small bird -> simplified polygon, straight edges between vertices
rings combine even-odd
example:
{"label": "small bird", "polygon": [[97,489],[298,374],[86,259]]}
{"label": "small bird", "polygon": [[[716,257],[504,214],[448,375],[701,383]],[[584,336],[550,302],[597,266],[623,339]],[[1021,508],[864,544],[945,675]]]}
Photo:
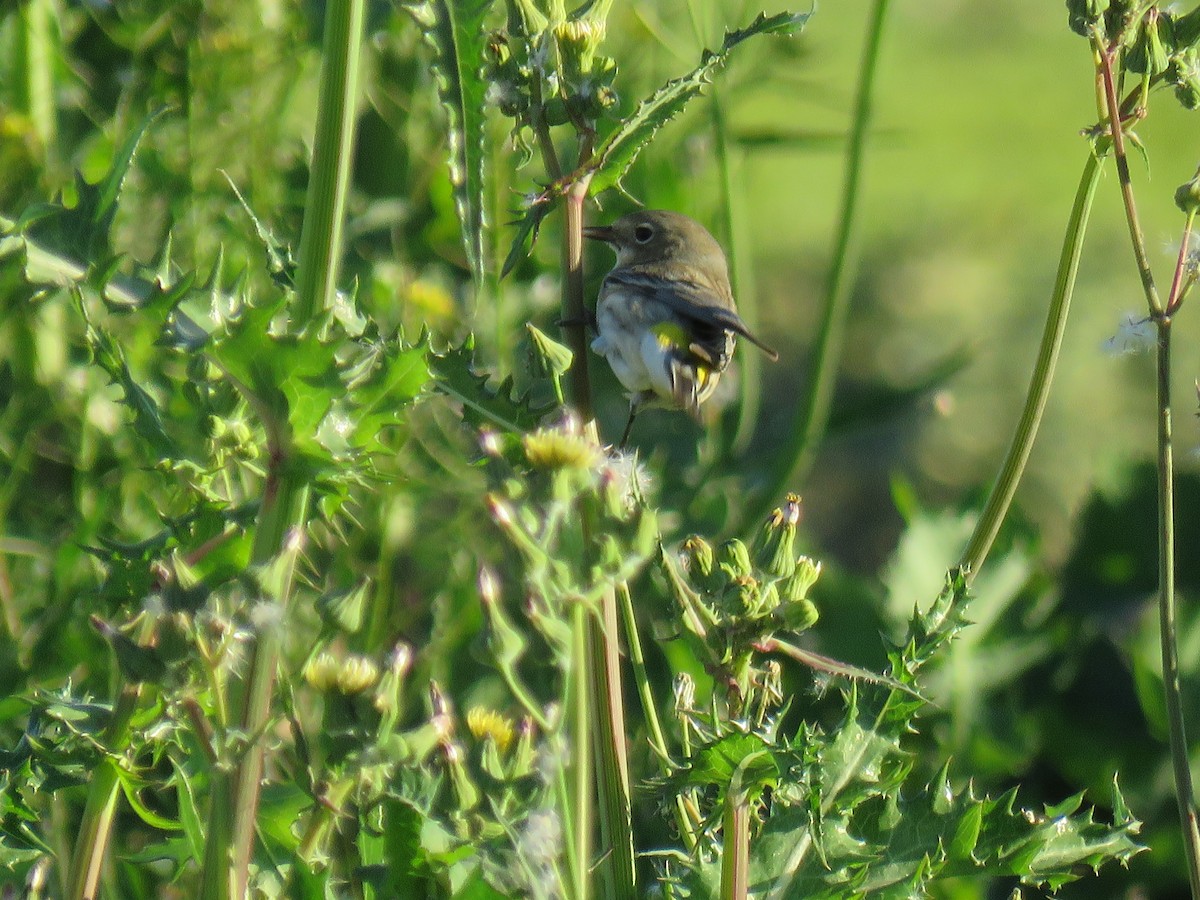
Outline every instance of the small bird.
{"label": "small bird", "polygon": [[711,395],[733,354],[736,334],[745,337],[775,361],[779,354],[751,333],[736,311],[725,256],[719,244],[701,224],[683,214],[662,210],[643,210],[627,214],[610,225],[584,228],[584,236],[607,243],[616,251],[616,264],[602,282],[596,309],[597,336],[591,346],[594,351],[606,357],[618,380],[630,393],[630,415],[619,446],[624,446],[639,409],[657,402],[698,415],[700,405]]}

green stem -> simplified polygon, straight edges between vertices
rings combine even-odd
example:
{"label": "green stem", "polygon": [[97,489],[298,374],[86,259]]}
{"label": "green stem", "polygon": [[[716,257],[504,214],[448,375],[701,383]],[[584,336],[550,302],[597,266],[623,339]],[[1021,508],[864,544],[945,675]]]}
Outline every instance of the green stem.
{"label": "green stem", "polygon": [[588,612],[583,605],[577,603],[572,610],[573,662],[569,695],[571,779],[569,783],[574,842],[570,875],[573,900],[585,900],[589,895],[589,875],[592,845],[592,769],[590,681],[588,625]]}
{"label": "green stem", "polygon": [[1169,738],[1177,803],[1183,835],[1192,900],[1200,900],[1200,836],[1184,718],[1178,654],[1177,604],[1175,590],[1175,555],[1170,343],[1172,315],[1182,302],[1183,273],[1194,212],[1188,215],[1171,291],[1165,308],[1157,292],[1137,211],[1126,151],[1112,63],[1120,49],[1115,47],[1110,52],[1100,49],[1098,60],[1118,176],[1133,251],[1150,313],[1157,326],[1156,380],[1157,408],[1157,442],[1160,645],[1163,671],[1164,701],[1168,712]]}
{"label": "green stem", "polygon": [[1062,247],[1055,284],[1034,370],[1020,419],[997,478],[959,564],[964,568],[968,579],[973,579],[985,561],[1014,496],[1034,442],[1047,401],[1066,323],[1091,207],[1101,170],[1101,160],[1089,152],[1076,194]]}
{"label": "green stem", "polygon": [[358,89],[358,79],[366,0],[342,0],[327,5],[315,138],[298,259],[295,302],[292,312],[292,330],[299,333],[327,306],[335,292],[340,267],[341,239],[352,154]]}
{"label": "green stem", "polygon": [[[726,248],[731,286],[742,316],[753,331],[759,331],[758,298],[754,280],[754,269],[741,249],[750,245],[743,239],[744,233],[742,212],[744,191],[738,190],[734,180],[732,153],[721,90],[714,84],[711,89],[710,105],[715,146],[715,154],[721,190]],[[755,352],[741,354],[740,397],[737,426],[731,445],[732,452],[736,454],[744,452],[751,438],[761,405],[762,356]]]}
{"label": "green stem", "polygon": [[18,39],[21,43],[17,56],[24,62],[23,100],[25,113],[29,116],[51,171],[57,161],[57,128],[54,92],[54,61],[56,52],[52,34],[55,13],[50,0],[27,0],[21,7],[21,26],[18,32]]}
{"label": "green stem", "polygon": [[601,603],[600,616],[590,616],[588,665],[592,675],[592,703],[595,728],[593,735],[601,855],[598,865],[604,896],[618,900],[636,895],[628,763],[619,651],[617,636],[619,625],[614,591],[609,587]]}
{"label": "green stem", "polygon": [[[99,764],[90,779],[84,813],[70,864],[68,897],[72,900],[93,900],[98,896],[99,882],[111,837],[113,824],[120,793],[118,762],[113,754],[120,752],[128,742],[130,721],[141,699],[142,687],[141,683],[130,683],[123,687],[113,710],[112,716],[102,739],[102,744],[109,749],[109,754]],[[147,631],[143,630],[142,639],[148,637]]]}
{"label": "green stem", "polygon": [[[340,268],[341,238],[352,148],[359,62],[366,0],[327,3],[315,140],[296,275],[296,295],[288,328],[297,335],[310,326],[332,301]],[[245,897],[255,842],[258,804],[265,765],[263,735],[269,723],[280,644],[280,622],[259,628],[241,709],[240,728],[248,746],[232,773],[215,767],[209,838],[229,832],[231,844],[206,854],[201,883],[205,900],[240,900]],[[266,568],[267,598],[279,607],[278,616],[286,616],[300,536],[308,516],[309,478],[294,465],[291,429],[267,426],[272,437],[268,478],[256,528],[252,561]]]}
{"label": "green stem", "polygon": [[857,257],[861,184],[873,111],[873,94],[889,0],[873,0],[860,66],[854,115],[848,140],[839,224],[833,257],[826,284],[821,321],[809,377],[809,388],[803,413],[796,421],[762,493],[746,508],[743,522],[753,522],[763,518],[786,487],[802,481],[810,468],[827,426],[849,311],[850,283],[848,276]]}
{"label": "green stem", "polygon": [[[606,896],[620,898],[635,895],[629,780],[617,635],[618,623],[615,594],[611,587],[602,593],[598,618],[572,622],[585,633],[576,635],[576,647],[584,652],[576,658],[576,724],[585,730],[572,732],[577,790],[575,811],[576,845],[584,876],[589,865],[592,830],[590,795],[595,771],[600,832],[604,844],[600,873]],[[590,179],[586,177],[569,185],[564,198],[563,271],[563,311],[568,345],[574,355],[570,373],[571,399],[590,439],[599,443],[590,388],[583,272],[583,207]],[[581,525],[584,553],[593,554],[597,530],[597,512],[593,506],[585,505]],[[592,151],[590,134],[581,136],[579,160],[588,160]],[[595,755],[595,766],[583,758],[590,748]],[[586,884],[580,884],[577,897],[586,897]],[[593,745],[589,741],[592,721],[596,727]]]}
{"label": "green stem", "polygon": [[1192,898],[1200,898],[1200,828],[1197,818],[1184,718],[1177,641],[1177,607],[1175,589],[1175,567],[1174,500],[1170,376],[1170,318],[1158,318],[1157,380],[1158,426],[1157,430],[1159,515],[1158,520],[1159,546],[1159,596],[1160,634],[1164,695],[1168,716],[1170,745],[1178,809],[1183,833]]}
{"label": "green stem", "polygon": [[733,773],[726,793],[722,825],[721,881],[720,900],[745,900],[748,896],[749,874],[749,839],[750,801],[744,782],[745,773],[750,765],[763,754],[755,753],[747,756]]}
{"label": "green stem", "polygon": [[564,274],[562,305],[564,321],[564,335],[573,354],[569,380],[573,405],[585,427],[593,427],[594,414],[590,383],[586,326],[587,317],[584,288],[583,257],[583,208],[590,176],[571,185],[564,198],[563,270]]}
{"label": "green stem", "polygon": [[[666,776],[671,773],[673,766],[666,740],[659,717],[648,675],[629,588],[627,582],[620,582],[617,592],[621,603],[620,613],[624,624],[630,662],[633,670],[634,681],[638,692],[651,745],[659,762],[659,773]],[[694,826],[682,797],[675,796],[675,815],[680,834],[689,853],[693,853],[697,845]]]}
{"label": "green stem", "polygon": [[1121,122],[1120,103],[1117,95],[1112,63],[1118,48],[1111,51],[1101,51],[1099,55],[1100,73],[1108,117],[1109,133],[1112,138],[1119,183],[1136,264],[1150,310],[1153,315],[1161,315],[1164,308],[1159,298],[1149,260],[1134,198],[1131,178],[1125,144],[1124,129]]}

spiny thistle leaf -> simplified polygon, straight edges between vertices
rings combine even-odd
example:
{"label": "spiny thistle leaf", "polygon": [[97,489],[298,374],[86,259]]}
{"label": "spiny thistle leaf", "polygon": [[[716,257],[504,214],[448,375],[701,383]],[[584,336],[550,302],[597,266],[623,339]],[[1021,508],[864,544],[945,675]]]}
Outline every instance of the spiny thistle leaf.
{"label": "spiny thistle leaf", "polygon": [[98,182],[92,185],[77,171],[75,175],[76,204],[68,209],[60,195],[54,203],[32,208],[23,216],[21,225],[26,226],[32,236],[57,251],[66,253],[81,261],[92,261],[112,257],[109,235],[117,209],[119,196],[141,140],[149,128],[163,113],[161,109],[152,113],[135,128],[116,151],[109,172]]}
{"label": "spiny thistle leaf", "polygon": [[134,431],[161,459],[175,458],[180,454],[176,443],[166,432],[159,406],[153,396],[138,384],[127,364],[123,350],[110,334],[90,320],[84,304],[80,301],[76,304],[86,323],[86,338],[93,360],[122,391],[122,403],[132,411]]}
{"label": "spiny thistle leaf", "polygon": [[517,229],[499,277],[504,278],[525,258],[531,253],[543,220],[554,207],[553,200],[556,195],[547,191],[529,203],[521,219],[517,221]]}
{"label": "spiny thistle leaf", "polygon": [[481,75],[486,43],[483,23],[493,0],[428,0],[422,3],[406,3],[405,8],[423,30],[427,40],[435,49],[434,69],[438,76],[440,97],[449,117],[449,168],[456,208],[462,228],[465,255],[476,281],[482,281],[484,265],[483,235],[484,221],[484,144],[486,121],[485,115],[487,82]]}
{"label": "spiny thistle leaf", "polygon": [[552,402],[540,407],[533,405],[529,396],[515,396],[511,376],[495,388],[488,386],[488,376],[476,373],[472,367],[474,352],[474,337],[469,337],[461,346],[429,356],[429,367],[434,376],[436,388],[463,403],[465,420],[475,425],[489,424],[517,433],[535,428],[544,416],[556,407]]}
{"label": "spiny thistle leaf", "polygon": [[209,351],[212,359],[241,385],[269,430],[281,432],[288,428],[298,449],[324,456],[326,451],[316,440],[317,430],[335,398],[342,393],[335,357],[336,345],[321,338],[322,322],[316,322],[300,335],[277,333],[272,327],[273,321],[285,311],[288,296],[281,294],[271,302],[244,307],[236,318],[225,319],[225,333],[214,332]]}
{"label": "spiny thistle leaf", "polygon": [[430,378],[430,371],[427,359],[429,349],[427,336],[413,346],[406,346],[398,336],[371,348],[363,365],[356,366],[348,385],[347,400],[353,425],[349,444],[370,453],[384,450],[385,446],[380,440],[380,434],[384,429],[400,424],[403,420],[404,411],[421,393]]}
{"label": "spiny thistle leaf", "polygon": [[[1017,808],[1015,790],[994,799],[976,796],[971,785],[956,790],[951,783],[948,763],[929,783],[914,782],[915,756],[901,743],[926,701],[900,690],[852,685],[847,692],[847,713],[842,723],[830,734],[808,729],[774,752],[780,771],[785,773],[775,791],[774,809],[752,847],[752,873],[769,898],[921,897],[937,878],[1001,872],[1052,890],[1078,877],[1081,864],[1096,868],[1108,861],[1124,862],[1143,849],[1133,839],[1140,829],[1114,785],[1113,823],[1096,823],[1091,809],[1081,812],[1081,795],[1039,812]],[[927,611],[914,613],[907,639],[893,652],[891,676],[907,685],[915,684],[916,673],[964,627],[967,590],[962,571],[950,572],[944,589]],[[701,883],[712,882],[712,869],[701,866],[693,875]]]}
{"label": "spiny thistle leaf", "polygon": [[690,100],[701,93],[717,70],[723,66],[733,48],[750,38],[760,34],[793,35],[801,31],[811,16],[810,12],[805,14],[782,13],[770,16],[762,13],[746,28],[726,34],[720,50],[715,51],[705,50],[699,66],[687,75],[667,82],[648,98],[613,132],[604,141],[587,167],[594,174],[588,191],[593,195],[617,186],[641,150],[663,125],[680,114]]}

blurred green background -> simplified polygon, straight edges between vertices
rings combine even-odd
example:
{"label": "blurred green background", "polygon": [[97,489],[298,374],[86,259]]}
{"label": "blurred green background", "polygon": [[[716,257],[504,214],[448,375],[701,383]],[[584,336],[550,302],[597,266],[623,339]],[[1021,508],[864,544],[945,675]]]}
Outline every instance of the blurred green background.
{"label": "blurred green background", "polygon": [[[999,466],[1028,384],[1072,198],[1089,148],[1079,133],[1097,120],[1088,45],[1068,30],[1064,4],[1044,1],[895,0],[886,25],[864,181],[851,316],[830,433],[803,484],[808,550],[826,563],[817,636],[826,651],[868,665],[883,659],[878,637],[935,592],[970,531],[970,517]],[[1144,306],[1111,164],[1098,192],[1053,394],[1005,542],[978,583],[977,620],[934,687],[945,714],[928,732],[984,789],[998,792],[1020,779],[1032,798],[1053,802],[1079,789],[1103,806],[1116,770],[1156,852],[1064,894],[1075,897],[1179,897],[1184,886],[1157,690],[1154,606],[1153,373],[1150,355],[1113,356],[1103,345]],[[117,247],[149,264],[172,234],[175,265],[208,271],[221,247],[228,267],[268,286],[259,243],[228,182],[284,241],[297,242],[311,134],[321,3],[254,2],[36,2],[0,7],[0,213],[12,216],[66,188],[76,167],[95,180],[122,138],[155,107],[170,107],[144,143],[117,222]],[[637,201],[682,210],[709,224],[736,257],[741,304],[784,357],[762,367],[762,399],[747,472],[721,470],[717,437],[674,413],[649,412],[633,432],[677,529],[721,528],[759,460],[773,456],[806,388],[813,331],[831,253],[843,178],[842,143],[850,121],[868,2],[828,0],[798,40],[767,42],[735,58],[709,95],[661,133],[625,181]],[[533,257],[504,282],[469,285],[445,167],[445,133],[425,50],[409,18],[386,2],[373,5],[347,253],[347,279],[380,322],[430,327],[441,341],[478,333],[480,363],[501,376],[517,368],[525,320],[550,328],[557,317],[557,219],[548,219]],[[80,355],[77,329],[62,298],[23,313],[25,298],[4,292],[0,340],[7,362],[1,382],[6,578],[21,586],[6,614],[37,620],[40,635],[98,650],[98,640],[66,608],[89,577],[72,516],[93,501],[70,478],[122,455],[121,413]],[[461,533],[479,508],[469,471],[453,491],[439,474],[446,447],[466,444],[433,406],[417,419],[385,521],[366,523],[361,554],[383,533],[396,559],[397,632],[450,654],[464,646],[476,622],[474,554],[488,555],[487,538]],[[618,60],[622,113],[664,80],[691,68],[726,27],[747,23],[759,7],[698,1],[617,3],[609,22],[609,53]],[[1142,220],[1160,283],[1168,280],[1182,219],[1171,198],[1200,162],[1200,126],[1164,94],[1138,130],[1149,156],[1133,162]],[[1186,305],[1176,325],[1175,379],[1183,601],[1197,595],[1196,379],[1200,372],[1198,319]],[[541,176],[534,166],[517,170],[498,115],[489,152],[493,272],[508,250],[510,212]],[[612,376],[595,364],[603,429],[613,438],[626,407]],[[966,361],[951,378],[902,402],[895,399],[956,353]],[[453,673],[444,656],[427,667],[465,691],[487,692],[471,666]],[[1200,630],[1188,613],[1183,655],[1190,675],[1200,668]],[[1007,896],[1009,885],[947,887],[945,897]],[[46,676],[5,657],[14,692]],[[72,461],[55,455],[78,431],[94,443]],[[82,649],[62,646],[55,674],[77,671]],[[590,215],[604,221],[631,206],[615,195]],[[30,43],[31,16],[42,16],[49,56]],[[599,248],[588,259],[592,290],[611,259]],[[797,675],[798,712],[823,709]],[[68,620],[79,629],[54,636],[51,624]],[[136,536],[137,517],[124,510],[122,526]],[[32,335],[34,358],[17,357]]]}

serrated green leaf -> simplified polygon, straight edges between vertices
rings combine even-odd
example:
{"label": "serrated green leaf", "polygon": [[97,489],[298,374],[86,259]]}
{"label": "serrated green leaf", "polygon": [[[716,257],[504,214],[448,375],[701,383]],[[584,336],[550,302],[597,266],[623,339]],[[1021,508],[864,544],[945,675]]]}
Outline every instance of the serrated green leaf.
{"label": "serrated green leaf", "polygon": [[484,224],[484,152],[486,95],[487,83],[482,74],[486,44],[484,21],[493,0],[427,0],[421,3],[407,3],[406,7],[435,50],[434,70],[438,78],[439,95],[449,117],[449,168],[455,203],[462,229],[464,249],[468,263],[477,282],[482,280],[484,268],[483,232]]}
{"label": "serrated green leaf", "polygon": [[112,257],[109,235],[117,209],[119,196],[141,141],[150,127],[165,111],[160,108],[149,115],[129,134],[115,153],[110,169],[99,182],[91,184],[77,171],[75,176],[76,204],[70,208],[66,207],[61,196],[27,220],[30,235],[57,251],[68,253],[83,262]]}
{"label": "serrated green leaf", "polygon": [[114,766],[115,773],[123,793],[130,807],[141,820],[151,827],[166,831],[182,831],[182,824],[157,813],[147,807],[139,792],[150,785],[114,763],[108,763]]}
{"label": "serrated green leaf", "polygon": [[160,458],[172,458],[178,455],[177,445],[166,432],[159,406],[152,396],[136,382],[125,360],[123,351],[107,333],[89,324],[87,338],[95,363],[103,369],[113,383],[120,387],[123,395],[120,402],[132,411],[134,430]]}
{"label": "serrated green leaf", "polygon": [[259,414],[263,416],[269,429],[279,430],[290,425],[292,441],[299,450],[321,456],[326,455],[316,436],[320,425],[335,399],[342,395],[343,387],[337,371],[335,342],[321,338],[323,322],[315,322],[300,335],[274,333],[272,322],[284,309],[287,298],[282,295],[270,303],[244,307],[236,319],[227,321],[229,329],[225,334],[214,338],[210,346],[211,357],[250,393]]}
{"label": "serrated green leaf", "polygon": [[669,81],[641,103],[619,127],[605,138],[585,170],[593,173],[588,192],[593,195],[617,186],[641,150],[653,137],[662,126],[681,113],[688,103],[703,90],[717,70],[723,66],[734,48],[748,39],[761,34],[795,35],[802,30],[812,13],[797,14],[785,12],[770,16],[761,13],[747,28],[726,33],[721,48],[716,51],[705,50],[699,66],[687,75]]}
{"label": "serrated green leaf", "polygon": [[438,389],[461,402],[464,408],[464,417],[473,424],[498,426],[508,431],[519,433],[535,428],[544,416],[555,408],[555,404],[549,403],[543,406],[533,406],[528,395],[515,397],[511,377],[495,388],[490,387],[488,377],[475,372],[472,366],[474,354],[474,339],[469,337],[461,346],[449,349],[443,353],[434,353],[429,358],[429,367],[434,377],[434,384]]}
{"label": "serrated green leaf", "polygon": [[521,219],[517,221],[517,230],[513,238],[511,246],[503,265],[500,277],[504,278],[525,258],[530,254],[539,232],[542,221],[554,207],[550,195],[538,198],[529,205]]}
{"label": "serrated green leaf", "polygon": [[371,453],[384,448],[378,437],[385,428],[399,424],[403,417],[403,410],[418,397],[430,378],[427,342],[413,347],[406,347],[397,339],[381,348],[370,371],[363,380],[352,385],[347,397],[353,423],[352,444]]}

